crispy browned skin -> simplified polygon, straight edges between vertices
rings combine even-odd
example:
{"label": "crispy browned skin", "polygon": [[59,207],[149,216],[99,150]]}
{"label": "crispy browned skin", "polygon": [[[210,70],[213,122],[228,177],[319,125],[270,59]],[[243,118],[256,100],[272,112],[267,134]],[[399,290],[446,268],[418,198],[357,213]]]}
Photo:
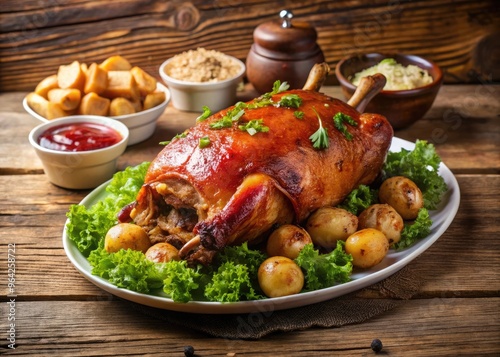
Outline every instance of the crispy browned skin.
{"label": "crispy browned skin", "polygon": [[[235,244],[254,239],[268,230],[273,224],[291,221],[301,222],[315,210],[323,206],[339,204],[357,185],[371,183],[379,174],[394,133],[387,120],[383,116],[372,114],[360,114],[354,109],[341,101],[313,91],[293,90],[272,96],[276,104],[284,94],[296,94],[302,98],[302,104],[299,109],[270,106],[246,110],[239,122],[247,122],[253,119],[263,119],[264,125],[269,126],[269,132],[252,135],[238,129],[238,123],[234,123],[232,127],[218,130],[210,129],[209,125],[223,117],[229,108],[213,115],[187,131],[186,137],[173,140],[153,161],[146,176],[145,185],[153,186],[158,183],[177,181],[193,187],[199,195],[195,209],[200,219],[193,232],[199,235],[203,246],[210,249],[220,249],[228,244]],[[349,132],[354,136],[350,142],[334,125],[333,116],[339,112],[347,114],[357,122],[358,126],[347,125]],[[319,129],[319,121],[315,111],[319,114],[324,128],[328,131],[329,145],[328,149],[315,149],[309,137]],[[142,189],[137,199],[138,207],[145,206],[146,190]],[[201,137],[210,137],[210,146],[203,148],[198,147]],[[293,113],[298,110],[304,112],[303,119],[297,119]]]}

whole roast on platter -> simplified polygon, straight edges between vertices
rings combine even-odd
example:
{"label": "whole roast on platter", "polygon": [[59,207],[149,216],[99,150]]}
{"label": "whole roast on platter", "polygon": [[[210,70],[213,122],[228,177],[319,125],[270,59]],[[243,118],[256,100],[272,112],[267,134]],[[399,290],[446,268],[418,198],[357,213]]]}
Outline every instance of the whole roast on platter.
{"label": "whole roast on platter", "polygon": [[314,66],[304,89],[288,90],[277,82],[273,91],[246,103],[242,102],[214,114],[206,113],[198,119],[196,125],[171,141],[152,162],[129,218],[146,230],[152,243],[168,242],[180,249],[181,257],[191,262],[210,263],[215,253],[227,245],[237,245],[244,242],[255,243],[266,237],[274,226],[287,223],[300,223],[320,207],[337,205],[357,186],[373,182],[380,172],[393,137],[393,128],[382,115],[359,113],[373,95],[384,86],[385,77],[368,77],[348,104],[318,92],[329,69],[326,63]]}

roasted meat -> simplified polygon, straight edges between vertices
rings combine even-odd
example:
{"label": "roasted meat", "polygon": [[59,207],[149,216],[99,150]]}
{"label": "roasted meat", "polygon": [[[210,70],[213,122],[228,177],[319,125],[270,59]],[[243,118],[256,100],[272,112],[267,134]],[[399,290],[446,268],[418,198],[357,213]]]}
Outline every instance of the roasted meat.
{"label": "roasted meat", "polygon": [[[319,207],[337,205],[359,184],[370,184],[379,174],[394,133],[384,116],[373,114],[362,114],[342,101],[327,96],[314,90],[322,78],[318,78],[306,85],[306,89],[285,91],[228,108],[206,118],[167,145],[152,162],[131,214],[135,223],[145,228],[153,242],[168,241],[181,248],[181,255],[192,261],[208,264],[215,253],[227,245],[241,244],[246,241],[253,243],[265,238],[274,226],[290,222],[301,223]],[[326,131],[328,147],[314,147],[311,137],[321,127]],[[343,122],[344,131],[332,120],[338,112],[350,117],[353,121]],[[264,130],[248,131],[248,123],[254,120]],[[287,97],[300,99],[291,104],[280,99]],[[219,126],[226,117],[226,127]],[[200,145],[201,138],[205,145]]]}

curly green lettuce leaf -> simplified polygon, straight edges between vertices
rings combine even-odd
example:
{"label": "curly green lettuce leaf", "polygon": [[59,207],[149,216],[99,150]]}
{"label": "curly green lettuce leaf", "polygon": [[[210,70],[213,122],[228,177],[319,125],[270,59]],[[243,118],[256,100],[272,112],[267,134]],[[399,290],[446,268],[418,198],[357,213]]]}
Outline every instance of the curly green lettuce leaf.
{"label": "curly green lettuce leaf", "polygon": [[400,250],[404,249],[410,246],[420,239],[427,237],[430,233],[432,224],[428,211],[425,207],[419,210],[417,218],[411,223],[406,223],[401,234],[401,238],[399,242],[395,244],[395,249]]}
{"label": "curly green lettuce leaf", "polygon": [[227,261],[221,265],[212,277],[212,281],[208,283],[205,289],[205,296],[209,301],[226,302],[236,302],[246,300],[252,300],[261,299],[264,297],[257,293],[252,281],[256,275],[251,275],[250,270],[247,265],[234,263],[236,262]]}
{"label": "curly green lettuce leaf", "polygon": [[316,250],[312,244],[307,244],[301,251],[295,262],[303,269],[305,278],[305,284],[304,291],[312,291],[325,288],[330,287],[336,284],[344,283],[350,281],[350,277],[352,270],[352,256],[344,251],[344,241],[337,241],[337,245],[335,249],[329,253],[325,254],[321,254]]}
{"label": "curly green lettuce leaf", "polygon": [[146,259],[144,254],[140,251],[128,249],[126,250],[122,249],[114,253],[108,253],[103,249],[98,249],[91,252],[88,259],[92,267],[91,273],[107,280],[118,287],[123,288],[142,293],[149,293],[163,286],[163,280],[165,279],[164,272],[158,270],[156,264]]}
{"label": "curly green lettuce leaf", "polygon": [[338,207],[346,210],[350,212],[356,216],[371,205],[378,202],[378,191],[369,187],[365,185],[360,185],[358,188],[353,190]]}
{"label": "curly green lettuce leaf", "polygon": [[[67,214],[69,221],[66,226],[66,231],[70,240],[74,242],[78,250],[87,258],[90,252],[98,248],[101,240],[108,230],[115,222],[115,217],[113,214],[109,215],[104,212],[100,215],[96,215],[95,212],[88,210],[84,205],[72,205]],[[94,206],[97,208],[103,206],[100,202]]]}
{"label": "curly green lettuce leaf", "polygon": [[79,251],[86,257],[89,256],[90,252],[103,246],[104,237],[106,233],[111,227],[117,223],[117,215],[121,208],[135,200],[137,194],[143,183],[147,170],[149,166],[149,162],[145,162],[137,166],[127,168],[123,171],[117,172],[113,177],[106,189],[106,197],[88,209],[82,205],[72,205],[67,213],[68,221],[66,229],[69,239],[74,242]]}
{"label": "curly green lettuce leaf", "polygon": [[238,246],[229,246],[225,247],[221,254],[218,255],[217,259],[220,263],[218,264],[222,265],[227,262],[232,262],[236,264],[243,265],[247,266],[250,275],[256,278],[258,270],[261,264],[266,258],[265,254],[258,250],[249,249],[247,244],[249,243],[245,242]]}
{"label": "curly green lettuce leaf", "polygon": [[395,176],[404,176],[415,182],[422,192],[424,200],[424,207],[430,210],[436,209],[444,194],[447,190],[447,186],[444,180],[438,173],[439,166],[441,162],[440,158],[437,154],[433,145],[424,140],[417,140],[415,146],[414,150],[410,151],[403,148],[400,152],[389,152],[384,167],[384,174],[387,178]]}
{"label": "curly green lettuce leaf", "polygon": [[135,200],[138,192],[144,183],[144,179],[150,164],[149,162],[144,162],[141,164],[136,166],[128,167],[124,170],[115,173],[110,183],[106,186],[106,190],[112,198],[108,198],[104,199],[113,206],[123,207],[125,205]]}
{"label": "curly green lettuce leaf", "polygon": [[187,266],[187,261],[183,260],[179,261],[174,260],[164,264],[162,271],[163,275],[166,277],[163,282],[163,291],[176,302],[188,302],[192,300],[197,300],[203,293],[203,288],[206,282],[206,275],[201,272],[202,267],[192,268]]}

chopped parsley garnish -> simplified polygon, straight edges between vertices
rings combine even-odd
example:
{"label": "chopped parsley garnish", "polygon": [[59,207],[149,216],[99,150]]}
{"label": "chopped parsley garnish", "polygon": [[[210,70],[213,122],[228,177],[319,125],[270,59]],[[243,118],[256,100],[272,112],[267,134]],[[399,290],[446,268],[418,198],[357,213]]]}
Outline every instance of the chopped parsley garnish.
{"label": "chopped parsley garnish", "polygon": [[198,122],[204,121],[206,119],[211,115],[211,111],[208,106],[204,106],[202,107],[203,113],[195,120]]}
{"label": "chopped parsley garnish", "polygon": [[351,141],[353,137],[352,135],[347,129],[345,122],[353,126],[358,126],[357,122],[353,120],[350,116],[340,112],[339,112],[334,115],[333,119],[335,128],[339,130],[345,137],[347,140]]}
{"label": "chopped parsley garnish", "polygon": [[206,136],[199,139],[199,146],[200,148],[204,148],[209,146],[211,142],[209,137],[207,136]]}
{"label": "chopped parsley garnish", "polygon": [[302,120],[304,117],[304,112],[300,111],[296,111],[293,113],[296,118]]}
{"label": "chopped parsley garnish", "polygon": [[247,107],[246,103],[238,102],[233,109],[227,111],[223,118],[215,122],[210,124],[210,129],[217,129],[230,128],[234,122],[238,121],[245,113],[244,109]]}
{"label": "chopped parsley garnish", "polygon": [[176,139],[177,139],[185,138],[187,136],[187,132],[183,132],[183,133],[175,135],[172,139],[172,140],[167,141],[163,141],[158,144],[162,145],[167,145],[172,141]]}
{"label": "chopped parsley garnish", "polygon": [[302,98],[300,97],[296,94],[291,94],[287,95],[284,95],[280,100],[278,104],[281,106],[292,108],[299,108],[299,107],[302,103]]}
{"label": "chopped parsley garnish", "polygon": [[289,89],[289,85],[286,81],[282,83],[280,82],[282,81],[278,80],[273,83],[273,88],[271,92],[265,93],[258,98],[257,98],[256,102],[266,102],[270,103],[267,105],[269,105],[273,104],[272,100],[270,100],[273,95],[283,92]]}
{"label": "chopped parsley garnish", "polygon": [[380,63],[380,64],[384,64],[395,65],[397,64],[396,60],[392,58],[387,58],[383,59]]}
{"label": "chopped parsley garnish", "polygon": [[248,109],[252,109],[261,108],[267,106],[273,105],[274,103],[271,98],[258,97],[253,103],[248,104],[247,107]]}
{"label": "chopped parsley garnish", "polygon": [[238,121],[245,112],[244,109],[241,109],[236,112],[231,113],[231,117],[230,117],[233,122],[234,122]]}
{"label": "chopped parsley garnish", "polygon": [[271,93],[270,94],[272,95],[280,93],[289,89],[290,86],[289,85],[286,81],[282,83],[278,80],[273,83],[273,89]]}
{"label": "chopped parsley garnish", "polygon": [[210,124],[210,128],[213,129],[217,130],[218,129],[228,128],[232,126],[232,122],[231,119],[226,116],[223,117],[223,118],[215,122]]}
{"label": "chopped parsley garnish", "polygon": [[[249,110],[273,105],[278,106],[282,106],[292,108],[298,108],[302,103],[302,98],[295,94],[284,95],[277,104],[272,100],[272,96],[287,90],[289,86],[287,82],[281,83],[279,80],[274,82],[272,91],[264,94],[257,98],[251,103],[238,102],[232,109],[228,110],[224,116],[221,119],[214,122],[209,125],[210,129],[216,130],[226,128],[231,128],[234,122],[238,122],[245,113],[245,110]],[[239,125],[240,130],[246,131],[252,135],[254,135],[258,132],[269,132],[269,127],[262,125],[262,119],[256,119],[258,120],[253,120],[243,125]],[[200,121],[205,120],[211,114],[209,107],[203,106],[204,112],[196,121]],[[296,117],[301,119],[303,117],[303,113],[297,112]]]}
{"label": "chopped parsley garnish", "polygon": [[250,135],[254,135],[258,132],[268,132],[270,128],[264,125],[263,124],[263,119],[257,119],[255,120],[251,120],[243,125],[239,125],[238,128],[243,131],[247,131]]}
{"label": "chopped parsley garnish", "polygon": [[312,141],[314,149],[323,149],[328,148],[329,144],[329,140],[327,131],[324,127],[323,129],[322,121],[319,115],[315,109],[313,106],[313,110],[316,114],[319,122],[319,129],[308,138]]}

